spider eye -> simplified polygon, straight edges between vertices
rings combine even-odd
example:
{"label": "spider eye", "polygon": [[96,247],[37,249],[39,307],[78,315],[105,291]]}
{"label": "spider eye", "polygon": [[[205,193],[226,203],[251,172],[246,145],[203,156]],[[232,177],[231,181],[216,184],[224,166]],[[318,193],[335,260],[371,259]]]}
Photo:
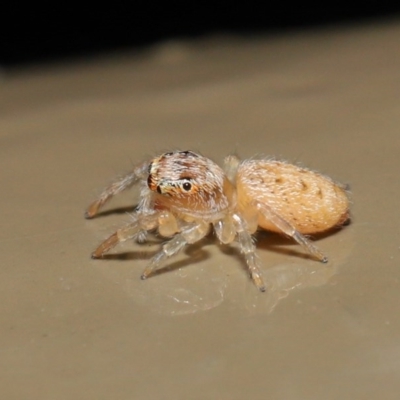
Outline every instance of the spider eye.
{"label": "spider eye", "polygon": [[186,183],[183,183],[182,188],[186,191],[190,191],[192,187],[192,184],[188,182],[184,182]]}
{"label": "spider eye", "polygon": [[179,153],[185,156],[189,156],[189,155],[194,157],[198,157],[198,155],[189,150],[185,150],[187,151],[180,151]]}

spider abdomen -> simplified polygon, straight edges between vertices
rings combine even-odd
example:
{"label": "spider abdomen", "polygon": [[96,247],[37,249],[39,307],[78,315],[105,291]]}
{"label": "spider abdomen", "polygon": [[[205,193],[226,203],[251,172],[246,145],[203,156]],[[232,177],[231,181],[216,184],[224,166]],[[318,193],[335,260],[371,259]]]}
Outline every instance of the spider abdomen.
{"label": "spider abdomen", "polygon": [[[274,212],[291,224],[295,229],[304,234],[319,233],[344,223],[348,218],[349,201],[344,187],[336,183],[329,178],[313,171],[280,161],[256,160],[247,160],[239,166],[236,179],[238,205],[239,209],[246,210],[256,202],[267,205]],[[280,232],[278,228],[260,213],[258,219],[258,225],[264,229],[271,231]]]}

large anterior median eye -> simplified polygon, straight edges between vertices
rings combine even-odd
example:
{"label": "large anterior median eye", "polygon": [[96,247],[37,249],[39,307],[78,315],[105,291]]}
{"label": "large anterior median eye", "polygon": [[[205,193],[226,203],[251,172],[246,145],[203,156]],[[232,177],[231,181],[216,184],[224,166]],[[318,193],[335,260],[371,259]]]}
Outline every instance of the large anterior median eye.
{"label": "large anterior median eye", "polygon": [[190,190],[192,186],[190,182],[185,182],[184,184],[183,182],[182,188],[186,191],[190,191]]}
{"label": "large anterior median eye", "polygon": [[185,177],[181,178],[180,186],[185,192],[189,192],[192,188],[191,178],[189,177]]}

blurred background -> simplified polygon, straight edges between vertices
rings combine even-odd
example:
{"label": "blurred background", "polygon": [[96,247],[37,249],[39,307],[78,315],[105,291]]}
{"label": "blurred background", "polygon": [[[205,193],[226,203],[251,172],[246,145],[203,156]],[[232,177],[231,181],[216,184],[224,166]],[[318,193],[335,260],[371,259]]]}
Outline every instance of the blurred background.
{"label": "blurred background", "polygon": [[36,3],[21,7],[19,3],[6,7],[3,11],[3,19],[8,22],[2,26],[3,33],[0,40],[0,65],[4,67],[18,67],[31,64],[59,61],[123,50],[142,49],[159,42],[177,39],[194,38],[212,35],[250,35],[262,33],[271,33],[333,25],[361,23],[371,20],[395,18],[400,12],[399,2],[393,1],[369,1],[356,4],[339,4],[335,2],[268,2],[250,1],[237,3],[225,0],[216,2],[178,2],[174,1],[162,2],[140,1],[132,2],[98,3],[92,8],[84,3],[79,7],[68,4],[43,7]]}
{"label": "blurred background", "polygon": [[[0,31],[0,208],[2,212],[0,236],[0,399],[83,400],[179,399],[368,400],[398,400],[400,391],[400,227],[399,200],[400,52],[399,2],[371,1],[342,5],[337,2],[248,2],[118,2],[76,6],[68,2],[56,2],[44,8],[37,2],[2,7]],[[276,235],[257,236],[257,251],[269,289],[262,296],[252,285],[237,248],[219,245],[212,236],[176,256],[160,276],[142,282],[138,277],[161,244],[155,236],[146,244],[125,243],[103,260],[90,260],[94,248],[128,220],[126,213],[138,199],[138,189],[116,197],[100,217],[90,221],[83,219],[84,209],[110,180],[144,158],[176,148],[196,150],[221,163],[225,155],[237,151],[244,159],[261,153],[300,163],[352,186],[352,225],[318,240],[318,245],[331,259],[326,267],[304,256],[298,245]]]}

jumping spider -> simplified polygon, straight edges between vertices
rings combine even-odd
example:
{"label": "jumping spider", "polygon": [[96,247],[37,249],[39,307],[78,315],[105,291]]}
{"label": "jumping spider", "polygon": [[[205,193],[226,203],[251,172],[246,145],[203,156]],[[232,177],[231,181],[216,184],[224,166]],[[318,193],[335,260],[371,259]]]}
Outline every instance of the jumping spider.
{"label": "jumping spider", "polygon": [[225,160],[223,169],[209,159],[191,151],[173,151],[136,165],[130,173],[116,180],[102,192],[99,198],[88,207],[84,217],[92,218],[111,197],[139,182],[141,187],[140,202],[129,224],[119,229],[101,244],[92,254],[92,258],[100,258],[119,243],[134,238],[144,240],[148,231],[156,229],[161,236],[170,238],[153,258],[140,277],[146,279],[169,257],[177,253],[185,246],[199,241],[210,231],[211,225],[221,243],[228,244],[237,240],[244,256],[252,279],[259,290],[264,292],[266,287],[263,280],[252,236],[258,228],[280,233],[291,237],[316,259],[325,263],[328,258],[304,235],[319,233],[341,225],[349,219],[349,203],[345,187],[318,173],[281,161],[262,159],[252,159],[241,161],[235,156],[228,156]]}

